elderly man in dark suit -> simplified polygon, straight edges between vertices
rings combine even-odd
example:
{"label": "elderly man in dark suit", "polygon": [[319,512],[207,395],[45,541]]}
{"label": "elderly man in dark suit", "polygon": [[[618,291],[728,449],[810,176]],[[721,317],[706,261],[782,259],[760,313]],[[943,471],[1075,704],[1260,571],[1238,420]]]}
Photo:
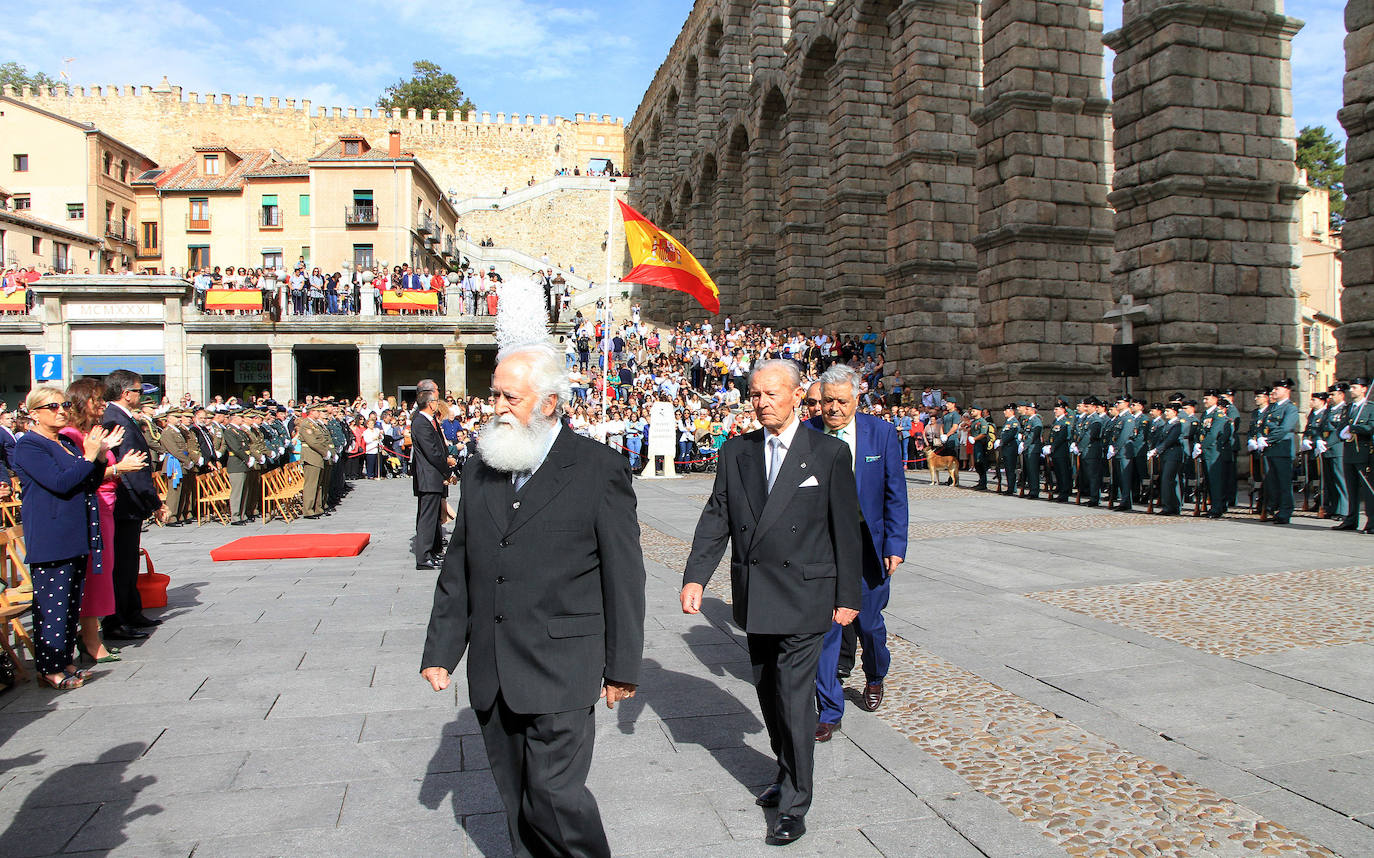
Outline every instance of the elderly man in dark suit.
{"label": "elderly man in dark suit", "polygon": [[411,418],[412,456],[412,489],[417,501],[416,531],[413,548],[417,569],[440,569],[439,553],[441,549],[442,533],[441,512],[448,493],[447,479],[457,459],[449,455],[438,423],[437,404],[437,392],[427,389],[419,389],[416,395],[416,407]]}
{"label": "elderly man in dark suit", "polygon": [[469,693],[507,816],[515,856],[610,856],[596,801],[584,784],[592,758],[595,730],[593,707],[599,696],[610,706],[635,694],[642,654],[646,580],[628,460],[605,446],[570,432],[558,419],[571,394],[561,355],[545,344],[512,349],[503,354],[493,376],[496,415],[481,435],[476,462],[464,468],[454,533],[439,574],[420,673],[437,692],[446,689],[459,658],[467,651]]}
{"label": "elderly man in dark suit", "polygon": [[[103,620],[103,637],[108,640],[126,641],[147,637],[145,629],[160,624],[160,620],[154,620],[144,616],[137,584],[142,522],[152,514],[163,520],[169,513],[159,497],[150,466],[122,475],[117,485],[113,512],[115,524],[113,544],[112,580],[117,611]],[[107,407],[103,417],[103,426],[108,432],[116,427],[124,429],[122,442],[112,450],[119,461],[130,451],[142,452],[153,463],[157,458],[151,455],[141,428],[132,418],[142,396],[142,380],[139,374],[126,370],[116,370],[105,378]]]}
{"label": "elderly man in dark suit", "polygon": [[812,802],[815,734],[817,723],[815,680],[824,636],[834,623],[846,625],[854,620],[861,605],[860,576],[862,542],[858,499],[849,445],[839,439],[801,429],[796,413],[804,395],[798,370],[792,361],[766,360],[756,365],[749,379],[750,398],[762,429],[729,440],[721,447],[714,487],[697,526],[680,596],[684,613],[699,613],[705,587],[730,541],[732,547],[731,578],[734,621],[745,631],[762,713],[779,768],[773,785],[757,798],[758,805],[779,809],[766,841],[774,846],[792,843],[805,833],[804,818]]}

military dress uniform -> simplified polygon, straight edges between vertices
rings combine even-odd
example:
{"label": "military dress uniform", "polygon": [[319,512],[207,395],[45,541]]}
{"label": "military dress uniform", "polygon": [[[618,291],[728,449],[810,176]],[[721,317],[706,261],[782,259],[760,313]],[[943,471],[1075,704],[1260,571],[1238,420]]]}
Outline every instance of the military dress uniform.
{"label": "military dress uniform", "polygon": [[991,425],[984,417],[980,416],[970,422],[969,434],[973,450],[973,466],[978,476],[978,482],[974,488],[978,490],[987,490],[987,478],[988,460],[992,452],[994,439],[994,433]]}
{"label": "military dress uniform", "polygon": [[1055,501],[1066,504],[1072,485],[1072,456],[1071,451],[1073,422],[1067,414],[1067,404],[1063,404],[1066,413],[1056,417],[1051,427],[1049,445],[1050,454],[1049,458],[1054,476]]}
{"label": "military dress uniform", "polygon": [[1345,520],[1338,529],[1354,530],[1358,528],[1361,504],[1365,508],[1366,520],[1365,533],[1374,532],[1374,468],[1370,467],[1374,460],[1374,403],[1370,402],[1367,396],[1353,401],[1347,406],[1348,416],[1338,436],[1344,441],[1343,457],[1345,478],[1348,494],[1348,510]]}
{"label": "military dress uniform", "polygon": [[303,514],[308,517],[317,517],[323,513],[324,491],[324,474],[330,451],[332,445],[324,431],[314,419],[308,417],[298,420],[297,429],[301,442],[301,461],[304,478],[303,505]]}
{"label": "military dress uniform", "polygon": [[1031,412],[1021,419],[1021,444],[1024,450],[1023,463],[1024,476],[1022,480],[1026,497],[1033,499],[1039,498],[1041,488],[1040,483],[1043,427],[1043,421],[1036,411],[1034,404],[1026,404]]}
{"label": "military dress uniform", "polygon": [[1198,444],[1201,449],[1202,460],[1207,473],[1209,493],[1209,517],[1220,518],[1226,513],[1234,496],[1228,496],[1229,481],[1227,471],[1232,445],[1233,427],[1224,410],[1218,406],[1212,406],[1202,416]]}
{"label": "military dress uniform", "polygon": [[1115,497],[1117,510],[1128,511],[1133,508],[1132,499],[1133,476],[1135,458],[1139,448],[1143,443],[1143,435],[1141,431],[1141,421],[1136,418],[1128,408],[1117,416],[1115,423],[1115,434],[1112,441],[1116,471]]}
{"label": "military dress uniform", "polygon": [[1344,466],[1344,443],[1339,436],[1341,429],[1348,425],[1349,411],[1347,404],[1343,401],[1328,406],[1321,422],[1316,429],[1313,451],[1320,457],[1321,479],[1323,496],[1320,507],[1331,517],[1344,519],[1348,510],[1348,488],[1345,481]]}
{"label": "military dress uniform", "polygon": [[1295,436],[1299,420],[1298,407],[1289,399],[1284,399],[1270,405],[1265,411],[1261,437],[1264,441],[1261,452],[1263,457],[1265,473],[1264,480],[1265,508],[1273,512],[1273,522],[1277,524],[1287,524],[1293,512],[1293,493],[1292,489]]}
{"label": "military dress uniform", "polygon": [[251,456],[249,438],[245,428],[232,424],[223,427],[221,436],[225,446],[226,456],[225,467],[231,488],[230,505],[231,524],[239,525],[246,524],[248,517],[248,508],[245,502]]}
{"label": "military dress uniform", "polygon": [[182,414],[178,411],[171,411],[168,416],[169,424],[160,434],[159,438],[162,450],[167,456],[175,460],[180,468],[180,477],[168,476],[166,505],[170,516],[170,523],[174,526],[184,522],[185,496],[195,494],[192,487],[188,493],[187,488],[194,485],[194,461],[188,449],[188,439],[177,422]]}
{"label": "military dress uniform", "polygon": [[1007,484],[1002,493],[1009,495],[1016,494],[1018,472],[1017,463],[1019,455],[1018,451],[1021,435],[1020,423],[1014,415],[1015,409],[1011,407],[1014,416],[1007,417],[999,431],[995,444],[995,448],[1000,451],[1000,460],[1001,466],[1006,473]]}

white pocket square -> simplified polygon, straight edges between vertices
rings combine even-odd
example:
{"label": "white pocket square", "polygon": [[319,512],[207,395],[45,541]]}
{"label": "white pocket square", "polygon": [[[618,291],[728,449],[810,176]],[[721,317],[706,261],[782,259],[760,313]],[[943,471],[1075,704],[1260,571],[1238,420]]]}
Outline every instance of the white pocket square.
{"label": "white pocket square", "polygon": [[798,488],[819,486],[818,479],[814,476],[811,476],[801,483],[799,484]]}

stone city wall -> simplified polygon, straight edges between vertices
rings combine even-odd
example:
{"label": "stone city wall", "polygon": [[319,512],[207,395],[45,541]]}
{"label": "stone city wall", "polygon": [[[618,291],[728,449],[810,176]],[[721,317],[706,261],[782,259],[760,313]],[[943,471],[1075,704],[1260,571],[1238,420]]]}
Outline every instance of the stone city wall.
{"label": "stone city wall", "polygon": [[624,148],[623,120],[606,115],[578,114],[571,118],[474,111],[462,119],[439,113],[375,109],[314,106],[311,101],[246,95],[183,93],[182,88],[165,84],[159,87],[56,87],[49,91],[4,87],[4,94],[65,117],[90,124],[145,153],[163,167],[183,161],[193,145],[222,145],[245,148],[274,148],[292,160],[303,161],[327,147],[343,133],[361,133],[375,146],[385,146],[388,131],[401,130],[403,149],[414,153],[447,191],[454,191],[458,198],[495,193],[524,186],[531,177],[543,181],[559,169],[586,168],[590,158],[608,157],[619,165]]}

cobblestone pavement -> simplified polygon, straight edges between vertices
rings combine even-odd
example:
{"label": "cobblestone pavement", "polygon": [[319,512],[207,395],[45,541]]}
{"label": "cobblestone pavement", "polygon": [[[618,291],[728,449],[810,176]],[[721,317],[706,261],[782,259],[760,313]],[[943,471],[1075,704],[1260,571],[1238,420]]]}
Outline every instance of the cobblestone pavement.
{"label": "cobblestone pavement", "polygon": [[1030,597],[1052,605],[1139,630],[1217,655],[1230,658],[1374,641],[1374,566],[1341,569],[1313,570],[1135,584],[1034,593]]}
{"label": "cobblestone pavement", "polygon": [[[895,657],[886,706],[876,714],[848,707],[840,735],[817,751],[817,796],[805,836],[787,855],[1023,858],[1074,855],[1323,855],[1374,856],[1374,648],[1367,636],[1344,643],[1321,628],[1365,609],[1334,613],[1360,579],[1295,579],[1277,602],[1330,590],[1331,609],[1288,613],[1285,635],[1303,645],[1231,658],[1171,636],[1200,617],[1240,617],[1244,599],[1226,602],[1227,581],[1263,608],[1255,622],[1278,626],[1259,580],[1307,569],[1352,570],[1366,566],[1369,541],[1302,522],[1282,530],[1242,520],[1159,528],[1143,516],[1106,514],[922,484],[913,482],[912,528],[937,528],[913,544],[894,584],[888,615]],[[503,819],[461,676],[450,693],[434,694],[415,676],[435,576],[414,569],[408,551],[414,503],[404,480],[362,484],[333,517],[315,522],[153,531],[144,539],[160,570],[174,576],[164,626],[77,692],[59,694],[28,685],[0,697],[0,856],[351,856],[508,855]],[[676,604],[682,563],[710,478],[636,482],[649,578],[645,664],[639,696],[611,712],[597,709],[598,743],[590,779],[616,856],[743,856],[780,854],[762,844],[767,817],[752,801],[773,772],[741,634],[730,623],[728,569],[713,578],[702,616],[684,616]],[[210,564],[207,550],[243,534],[368,531],[374,542],[357,558]],[[1116,598],[1125,614],[1085,612],[1063,607],[1153,582],[1171,585],[1179,611],[1152,620],[1146,600]]]}

